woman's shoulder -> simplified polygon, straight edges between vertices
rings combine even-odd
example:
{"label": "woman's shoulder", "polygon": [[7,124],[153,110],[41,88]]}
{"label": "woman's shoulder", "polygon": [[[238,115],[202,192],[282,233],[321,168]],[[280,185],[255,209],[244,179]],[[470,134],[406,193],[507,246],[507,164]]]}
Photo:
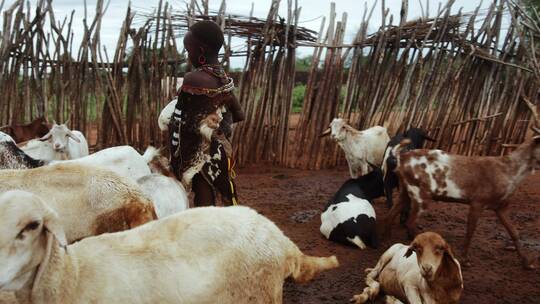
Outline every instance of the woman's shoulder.
{"label": "woman's shoulder", "polygon": [[190,86],[190,87],[209,88],[215,89],[221,86],[220,80],[215,77],[203,71],[194,71],[185,74],[184,77],[183,85]]}

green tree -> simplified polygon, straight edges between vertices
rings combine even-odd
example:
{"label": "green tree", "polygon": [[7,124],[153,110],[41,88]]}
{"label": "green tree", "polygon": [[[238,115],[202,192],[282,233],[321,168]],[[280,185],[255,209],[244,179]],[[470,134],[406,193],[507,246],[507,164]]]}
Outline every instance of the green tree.
{"label": "green tree", "polygon": [[297,57],[296,60],[296,71],[300,71],[305,72],[309,71],[311,67],[313,56],[311,55],[303,57]]}

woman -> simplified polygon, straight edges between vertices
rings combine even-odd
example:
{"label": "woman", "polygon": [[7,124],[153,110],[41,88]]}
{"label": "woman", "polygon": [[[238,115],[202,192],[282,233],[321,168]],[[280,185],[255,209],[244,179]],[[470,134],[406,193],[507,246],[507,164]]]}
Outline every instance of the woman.
{"label": "woman", "polygon": [[230,140],[232,133],[232,123],[244,120],[244,114],[233,92],[234,86],[233,79],[228,77],[218,60],[218,54],[224,42],[223,33],[217,24],[211,21],[200,21],[190,27],[184,38],[184,46],[187,51],[189,59],[195,69],[185,75],[183,84],[178,95],[178,99],[170,126],[171,163],[176,176],[189,190],[190,184],[195,195],[194,200],[196,207],[202,206],[215,205],[216,195],[220,194],[224,205],[237,204],[237,197],[235,187],[231,177],[233,164],[231,157],[232,151]]}

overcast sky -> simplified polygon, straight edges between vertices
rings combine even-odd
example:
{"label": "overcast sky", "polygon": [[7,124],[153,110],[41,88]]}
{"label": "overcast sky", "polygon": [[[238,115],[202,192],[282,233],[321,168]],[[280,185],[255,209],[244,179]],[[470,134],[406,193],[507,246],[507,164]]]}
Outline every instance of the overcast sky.
{"label": "overcast sky", "polygon": [[[102,21],[101,42],[110,50],[115,48],[118,37],[118,33],[125,15],[129,1],[123,0],[112,0]],[[345,11],[348,15],[345,41],[350,42],[353,38],[360,25],[364,11],[365,1],[370,9],[376,0],[336,0],[336,11],[339,20]],[[331,1],[325,0],[298,0],[298,5],[302,8],[300,18],[300,25],[319,32],[322,16],[328,17]],[[71,14],[71,10],[75,10],[74,24],[75,40],[75,47],[80,44],[82,29],[82,20],[84,16],[84,0],[52,0],[57,20]],[[248,15],[251,7],[251,3],[254,2],[254,16],[263,18],[267,15],[271,0],[258,0],[254,1],[244,0],[227,0],[227,12],[237,14]],[[456,0],[451,11],[456,12],[462,7],[464,12],[471,12],[479,5],[486,9],[493,2],[489,0]],[[158,6],[159,0],[131,0],[132,8],[136,11],[149,11]],[[409,0],[409,20],[420,17],[422,11],[419,0]],[[401,4],[401,0],[386,0],[386,6],[394,16],[394,23],[398,21]],[[376,30],[381,23],[382,18],[380,0],[377,5],[370,23],[370,31]],[[435,0],[421,0],[424,11],[428,3],[430,15],[434,15],[441,1]],[[89,17],[91,20],[94,12],[96,0],[87,0]],[[185,7],[185,0],[172,0],[168,2],[175,8],[180,9]],[[281,0],[280,15],[286,17],[287,13],[287,0]],[[222,0],[210,0],[210,9],[218,9]],[[309,55],[312,51],[304,48],[298,52],[302,56]],[[12,4],[15,0],[6,0],[5,8]],[[31,5],[35,5],[38,0],[30,0]],[[237,60],[233,65],[240,65]]]}

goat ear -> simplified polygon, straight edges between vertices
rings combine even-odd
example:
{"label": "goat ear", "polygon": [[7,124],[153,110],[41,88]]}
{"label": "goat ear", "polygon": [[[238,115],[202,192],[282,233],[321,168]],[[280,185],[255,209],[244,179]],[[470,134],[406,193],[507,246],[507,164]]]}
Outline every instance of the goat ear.
{"label": "goat ear", "polygon": [[404,256],[404,257],[409,258],[414,252],[413,245],[411,244],[407,250]]}
{"label": "goat ear", "polygon": [[75,142],[80,143],[80,139],[74,134],[70,131],[68,131],[67,134],[70,138],[74,140]]}
{"label": "goat ear", "polygon": [[325,130],[320,136],[320,137],[324,137],[329,135],[331,133],[331,129],[329,128]]}
{"label": "goat ear", "polygon": [[63,247],[67,246],[67,241],[64,230],[60,223],[59,218],[56,212],[47,205],[43,204],[44,216],[44,221],[43,225],[46,232],[53,236],[59,243]]}
{"label": "goat ear", "polygon": [[459,276],[462,281],[461,274],[460,266],[455,258],[452,250],[448,244],[445,250],[443,258],[441,265],[439,269],[439,273],[438,275],[447,279],[453,280],[455,278]]}

